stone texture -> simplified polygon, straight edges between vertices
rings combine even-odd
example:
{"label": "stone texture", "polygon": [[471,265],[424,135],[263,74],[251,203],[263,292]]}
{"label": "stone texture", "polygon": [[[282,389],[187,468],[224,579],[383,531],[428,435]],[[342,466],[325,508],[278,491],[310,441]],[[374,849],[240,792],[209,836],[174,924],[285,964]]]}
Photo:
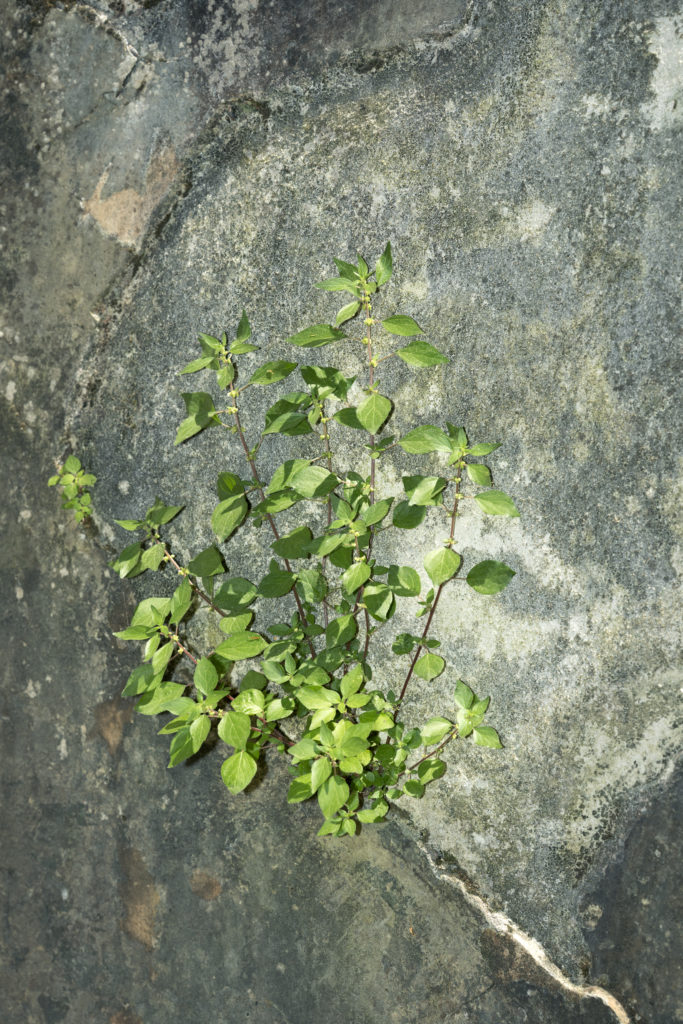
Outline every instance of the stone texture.
{"label": "stone texture", "polygon": [[[431,874],[417,838],[540,942],[571,978],[601,983],[627,1004],[634,1020],[663,1024],[683,1018],[669,966],[681,950],[670,893],[676,885],[676,655],[677,485],[674,452],[679,282],[676,261],[680,17],[673,3],[394,4],[191,4],[15,5],[0,12],[4,75],[2,102],[2,316],[3,478],[10,484],[3,514],[3,729],[5,821],[5,1020],[126,1023],[194,1019],[309,1022],[597,1022],[615,1019],[600,1001],[571,997]],[[116,537],[107,519],[137,513],[159,492],[168,500],[195,500],[174,531],[181,552],[198,549],[218,462],[211,437],[176,450],[170,444],[181,409],[176,371],[193,356],[196,332],[233,329],[244,305],[271,357],[289,354],[281,338],[337,308],[310,285],[329,273],[330,257],[377,253],[390,237],[397,262],[391,302],[416,317],[452,360],[420,393],[419,379],[400,366],[382,375],[403,432],[423,419],[463,421],[474,438],[505,440],[491,467],[524,513],[518,522],[463,521],[463,552],[503,558],[518,571],[513,586],[497,599],[453,594],[436,623],[454,674],[412,697],[413,714],[449,713],[453,678],[461,676],[492,697],[492,719],[505,739],[504,754],[454,748],[438,790],[387,825],[337,847],[314,840],[314,812],[284,806],[282,769],[274,762],[248,799],[230,799],[220,782],[218,749],[172,773],[164,772],[166,742],[117,695],[135,655],[110,638],[132,608],[133,596],[105,567]],[[98,526],[80,532],[59,513],[44,480],[71,441],[98,475]],[[431,530],[408,535],[404,557],[418,565]],[[404,457],[382,470],[389,490],[415,461]],[[277,444],[263,457],[265,469],[286,450]],[[254,537],[245,557],[267,557]]]}

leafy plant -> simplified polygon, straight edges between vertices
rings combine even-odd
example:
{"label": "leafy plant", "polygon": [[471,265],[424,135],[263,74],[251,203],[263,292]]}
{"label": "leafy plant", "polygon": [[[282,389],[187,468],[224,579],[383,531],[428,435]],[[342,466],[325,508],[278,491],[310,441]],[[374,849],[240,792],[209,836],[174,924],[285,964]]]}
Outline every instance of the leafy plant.
{"label": "leafy plant", "polygon": [[96,483],[96,476],[86,473],[77,457],[70,455],[62,467],[58,467],[58,472],[48,480],[48,486],[60,486],[62,490],[62,508],[73,510],[75,522],[81,522],[92,513],[92,497],[88,489]]}
{"label": "leafy plant", "polygon": [[[360,255],[355,263],[335,260],[338,275],[315,286],[348,297],[332,323],[309,326],[287,339],[297,349],[312,350],[331,344],[358,345],[363,383],[332,366],[275,359],[247,370],[253,351],[250,323],[243,312],[234,339],[200,334],[201,355],[180,370],[181,375],[213,372],[220,401],[207,391],[183,393],[186,412],[174,440],[181,445],[212,426],[225,428],[243,454],[243,467],[220,473],[211,524],[216,539],[184,565],[168,543],[166,526],[182,509],[157,499],[142,520],[117,520],[119,526],[140,536],[111,563],[121,577],[132,578],[147,570],[174,574],[178,582],[171,596],[145,597],[118,638],[143,642],[142,663],[132,671],[122,694],[137,697],[137,710],[145,715],[172,714],[160,732],[171,737],[171,767],[199,752],[213,728],[231,750],[220,770],[226,787],[235,795],[250,785],[264,751],[274,747],[290,761],[289,803],[316,798],[324,819],[318,835],[353,835],[359,824],[383,820],[391,803],[406,795],[418,799],[447,769],[439,754],[457,737],[491,749],[502,746],[496,729],[483,723],[489,703],[460,680],[455,684],[453,717],[432,717],[419,727],[408,727],[401,717],[408,688],[428,684],[447,670],[431,627],[444,590],[463,583],[483,596],[500,593],[515,575],[504,563],[485,559],[464,572],[462,555],[456,550],[456,527],[464,505],[475,503],[485,515],[519,515],[508,495],[492,487],[491,469],[479,461],[499,447],[498,443],[470,443],[463,426],[422,424],[401,437],[385,434],[394,404],[381,390],[376,370],[393,357],[419,372],[449,361],[428,341],[414,318],[401,312],[377,319],[378,295],[392,277],[392,252],[388,244],[372,271]],[[274,555],[264,576],[254,579],[228,575],[221,546],[245,530],[257,530]],[[386,536],[433,521],[447,524],[448,535],[424,555],[423,567],[430,584],[424,594],[422,577],[415,567],[401,564],[400,542],[390,546]],[[266,412],[264,427],[255,443],[247,438],[240,413],[251,389],[272,387],[298,370],[303,384],[279,396]],[[422,627],[390,634],[392,686],[376,686],[378,636],[388,631],[399,602],[411,602]],[[403,496],[380,496],[378,464],[396,447],[417,458],[414,472],[403,477]],[[256,459],[272,433],[294,438],[295,452],[266,479]],[[338,465],[336,443],[343,433],[363,447],[354,466],[365,465],[364,473]],[[203,607],[224,638],[203,647],[190,623]],[[396,560],[381,565],[374,551],[396,551]],[[433,455],[441,461],[439,471],[420,471]]]}

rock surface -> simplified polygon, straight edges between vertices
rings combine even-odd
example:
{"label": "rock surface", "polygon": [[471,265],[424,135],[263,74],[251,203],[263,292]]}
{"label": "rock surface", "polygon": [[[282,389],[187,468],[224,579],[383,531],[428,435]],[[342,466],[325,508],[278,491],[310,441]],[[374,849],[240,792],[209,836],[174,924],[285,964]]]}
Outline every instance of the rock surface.
{"label": "rock surface", "polygon": [[[674,438],[680,277],[676,267],[680,16],[671,3],[381,4],[155,3],[41,5],[37,1],[0,12],[4,75],[2,103],[2,370],[5,569],[2,574],[5,655],[2,720],[7,834],[4,949],[7,1021],[130,1024],[195,1019],[266,1022],[600,1022],[620,1019],[603,1000],[575,994],[432,869],[436,862],[539,942],[568,980],[604,986],[636,1021],[663,1024],[683,1019],[683,997],[671,971],[681,947],[672,893],[677,879],[675,703],[680,683],[675,609],[680,527]],[[438,630],[453,674],[411,697],[414,715],[448,714],[457,675],[488,694],[506,752],[453,749],[445,778],[392,822],[338,846],[314,839],[314,812],[284,805],[282,769],[274,761],[249,797],[231,799],[220,782],[218,749],[171,773],[164,771],[166,742],[117,695],[134,657],[109,635],[124,624],[135,597],[105,566],[123,539],[106,522],[144,509],[158,491],[167,501],[191,501],[174,534],[184,554],[211,541],[203,526],[217,470],[215,438],[172,448],[181,408],[176,370],[193,357],[196,332],[233,330],[244,305],[270,358],[292,355],[281,339],[337,308],[310,284],[330,273],[331,257],[378,253],[391,238],[396,266],[387,312],[410,312],[452,360],[426,384],[402,367],[382,375],[402,432],[425,420],[464,422],[474,439],[504,439],[491,467],[524,515],[502,524],[463,518],[462,551],[506,560],[518,571],[513,585],[498,598],[457,595],[440,607]],[[97,476],[98,525],[81,532],[60,512],[44,481],[71,442]],[[415,531],[402,557],[418,566],[432,533]],[[382,468],[388,490],[416,462],[405,456]],[[263,454],[265,472],[285,448]],[[218,469],[237,464],[225,447]],[[267,558],[253,545],[241,558]]]}

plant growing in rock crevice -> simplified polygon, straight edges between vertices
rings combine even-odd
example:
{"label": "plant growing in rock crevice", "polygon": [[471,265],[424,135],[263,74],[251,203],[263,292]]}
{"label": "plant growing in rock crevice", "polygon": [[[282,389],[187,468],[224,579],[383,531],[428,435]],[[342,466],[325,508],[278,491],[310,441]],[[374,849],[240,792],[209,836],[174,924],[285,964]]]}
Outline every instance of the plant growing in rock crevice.
{"label": "plant growing in rock crevice", "polygon": [[[501,592],[515,573],[496,560],[481,561],[464,574],[462,555],[456,550],[458,520],[466,503],[474,501],[486,515],[518,516],[513,500],[493,486],[489,468],[477,460],[494,452],[498,443],[471,444],[462,425],[421,425],[400,438],[383,433],[394,405],[380,390],[377,370],[392,357],[420,370],[448,362],[447,357],[425,340],[415,319],[402,313],[377,319],[378,298],[392,275],[392,250],[388,244],[372,271],[360,255],[356,264],[335,259],[338,275],[315,286],[350,296],[333,323],[308,327],[286,340],[299,349],[312,350],[331,344],[357,345],[362,357],[362,400],[354,407],[347,400],[355,380],[333,366],[299,365],[302,386],[279,397],[266,411],[264,428],[256,442],[246,436],[240,412],[251,388],[270,387],[292,376],[298,363],[272,359],[249,372],[244,365],[256,350],[246,314],[242,314],[234,340],[200,334],[201,355],[179,371],[185,375],[213,371],[221,401],[204,391],[184,393],[186,412],[174,441],[181,445],[211,426],[224,427],[242,454],[244,468],[220,472],[211,524],[216,540],[184,565],[170,545],[164,528],[182,509],[157,500],[142,520],[116,520],[122,528],[142,535],[111,563],[122,577],[131,578],[147,570],[177,575],[178,583],[171,597],[148,597],[138,604],[129,627],[116,636],[145,643],[141,663],[129,676],[123,695],[137,697],[137,710],[145,715],[172,714],[160,733],[171,735],[170,766],[198,753],[213,728],[233,752],[222,762],[221,775],[231,793],[243,791],[256,775],[258,759],[273,746],[289,760],[292,779],[286,799],[292,804],[316,797],[325,820],[318,834],[355,834],[358,824],[383,820],[392,802],[406,795],[417,799],[447,768],[439,753],[457,737],[491,749],[501,746],[497,731],[483,722],[489,704],[462,681],[455,682],[453,717],[432,717],[419,728],[407,728],[400,715],[409,687],[430,682],[447,670],[431,628],[444,589],[462,582],[485,596]],[[412,530],[432,515],[446,518],[449,534],[424,556],[423,565],[431,585],[425,594],[419,571],[399,562],[381,565],[374,554],[375,539],[391,530]],[[374,637],[389,626],[399,601],[415,601],[422,628],[392,636],[394,686],[386,690],[373,686]],[[380,496],[378,465],[396,445],[412,456],[439,455],[444,463],[440,475],[404,475],[402,500]],[[221,545],[251,527],[274,554],[266,574],[260,580],[228,575]],[[289,437],[300,448],[265,480],[258,464],[259,451],[272,433]],[[337,430],[363,439],[363,472],[339,466],[334,444]],[[225,639],[202,650],[188,624],[202,605],[216,618]],[[307,524],[293,525],[289,509],[304,508]],[[192,678],[184,677],[184,663],[192,666]]]}

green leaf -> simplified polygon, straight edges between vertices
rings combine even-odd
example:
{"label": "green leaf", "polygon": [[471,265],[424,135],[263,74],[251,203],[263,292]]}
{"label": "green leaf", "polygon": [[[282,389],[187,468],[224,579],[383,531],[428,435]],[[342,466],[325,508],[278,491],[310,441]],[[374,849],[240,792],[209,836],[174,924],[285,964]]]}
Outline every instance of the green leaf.
{"label": "green leaf", "polygon": [[405,315],[395,315],[381,321],[384,327],[392,335],[411,336],[424,333],[423,331],[412,317]]}
{"label": "green leaf", "polygon": [[441,504],[440,496],[447,485],[447,480],[443,477],[415,475],[402,477],[402,481],[411,505],[423,506]]}
{"label": "green leaf", "polygon": [[369,711],[363,713],[360,717],[360,722],[371,731],[385,731],[394,727],[394,720],[387,712],[377,712]]}
{"label": "green leaf", "polygon": [[222,346],[222,342],[217,338],[211,335],[203,333],[200,333],[198,336],[202,349],[206,355],[219,352]]}
{"label": "green leaf", "polygon": [[208,577],[219,574],[227,571],[220,551],[213,544],[200,553],[188,563],[187,568],[189,572],[198,577]]}
{"label": "green leaf", "polygon": [[437,758],[428,758],[420,764],[417,770],[420,781],[424,784],[428,783],[443,776],[446,770],[446,766],[445,762]]}
{"label": "green leaf", "polygon": [[317,570],[313,569],[303,569],[298,572],[297,589],[306,602],[316,604],[322,601],[327,594],[328,587],[325,576]]}
{"label": "green leaf", "polygon": [[355,378],[347,378],[337,369],[333,367],[303,366],[299,369],[303,379],[309,386],[318,390],[321,398],[325,398],[331,395],[340,400],[345,400],[348,390]]}
{"label": "green leaf", "polygon": [[244,751],[238,751],[226,760],[221,767],[221,775],[224,783],[232,794],[237,794],[246,788],[253,778],[257,770],[257,763],[252,756]]}
{"label": "green leaf", "polygon": [[231,577],[222,583],[219,589],[215,594],[213,600],[218,607],[231,613],[238,613],[248,607],[255,599],[257,595],[257,587],[250,581],[241,577]]}
{"label": "green leaf", "polygon": [[382,622],[386,621],[394,615],[395,607],[395,600],[393,592],[390,587],[383,583],[372,583],[365,586],[362,600],[371,616]]}
{"label": "green leaf", "polygon": [[424,558],[424,566],[432,583],[436,586],[443,584],[457,573],[462,561],[461,556],[450,548],[442,547],[431,552]]}
{"label": "green leaf", "polygon": [[392,409],[392,404],[390,400],[375,392],[371,392],[356,409],[356,414],[359,421],[366,430],[371,434],[377,433],[385,422]]}
{"label": "green leaf", "polygon": [[232,710],[221,718],[218,727],[218,734],[221,740],[227,744],[234,747],[239,750],[243,750],[246,746],[251,732],[251,721],[250,716],[242,712]]}
{"label": "green leaf", "polygon": [[136,667],[130,674],[121,695],[125,697],[132,696],[136,696],[156,688],[162,681],[163,673],[155,672],[153,665],[149,662]]}
{"label": "green leaf", "polygon": [[344,277],[353,282],[359,279],[360,275],[357,267],[347,262],[335,258],[334,262],[339,272],[340,276]]}
{"label": "green leaf", "polygon": [[333,706],[339,702],[339,695],[335,692],[320,686],[304,685],[297,688],[295,692],[296,699],[306,708],[310,710],[325,709]]}
{"label": "green leaf", "polygon": [[357,286],[344,277],[337,277],[324,280],[315,284],[314,287],[318,289],[332,292],[339,291],[347,291],[356,296],[359,294]]}
{"label": "green leaf", "polygon": [[165,555],[165,551],[163,543],[157,543],[146,549],[143,553],[140,560],[140,565],[146,569],[156,571],[164,559]]}
{"label": "green leaf", "polygon": [[[132,532],[145,525],[143,520],[120,520],[116,519],[113,521],[127,531]],[[59,478],[55,478],[56,481]]]}
{"label": "green leaf", "polygon": [[269,483],[267,490],[267,494],[274,494],[290,486],[292,478],[303,468],[310,465],[310,460],[304,459],[294,459],[286,461],[276,469]]}
{"label": "green leaf", "polygon": [[209,659],[204,657],[199,660],[195,668],[193,680],[195,686],[204,696],[216,689],[219,678],[218,673],[214,665]]}
{"label": "green leaf", "polygon": [[414,429],[397,443],[409,454],[425,454],[437,451],[445,452],[450,454],[452,450],[452,445],[445,433],[438,427],[431,425],[426,425]]}
{"label": "green leaf", "polygon": [[388,584],[396,595],[403,597],[410,597],[419,595],[421,588],[421,583],[419,575],[415,569],[405,566],[392,565],[389,569],[387,580]]}
{"label": "green leaf", "polygon": [[170,622],[173,624],[179,623],[191,606],[192,600],[192,589],[189,581],[186,577],[176,589],[171,599],[170,608]]}
{"label": "green leaf", "polygon": [[135,572],[139,564],[143,550],[141,541],[128,546],[109,564],[120,576],[123,579]]}
{"label": "green leaf", "polygon": [[181,423],[178,429],[174,443],[176,446],[206,428],[217,424],[218,418],[212,398],[208,393],[199,392],[197,393],[183,393],[182,397],[185,403],[188,415]]}
{"label": "green leaf", "polygon": [[244,309],[237,329],[236,340],[237,343],[245,343],[251,335],[251,327],[245,310]]}
{"label": "green leaf", "polygon": [[357,625],[355,619],[352,615],[345,615],[332,620],[326,630],[326,643],[328,647],[339,646],[343,645],[356,636],[357,630]]}
{"label": "green leaf", "polygon": [[346,407],[334,413],[333,419],[345,426],[360,430],[364,430],[365,428],[358,418],[356,407]]}
{"label": "green leaf", "polygon": [[[481,443],[483,444],[478,444],[469,449],[469,454],[477,457],[486,456],[501,446],[501,443]],[[468,443],[466,438],[465,438],[464,444]]]}
{"label": "green leaf", "polygon": [[262,715],[265,707],[265,698],[263,693],[260,689],[254,688],[240,690],[239,694],[232,703],[233,712],[240,712],[249,715]]}
{"label": "green leaf", "polygon": [[292,531],[271,544],[272,550],[278,555],[283,558],[290,559],[296,559],[306,557],[307,553],[306,546],[312,539],[312,531],[306,526],[301,526]]}
{"label": "green leaf", "polygon": [[490,487],[492,482],[489,468],[484,465],[478,464],[468,464],[467,467],[468,476],[472,482],[479,486]]}
{"label": "green leaf", "polygon": [[214,509],[211,520],[212,528],[219,541],[223,542],[231,535],[244,520],[248,512],[248,506],[244,497],[238,494],[221,501]]}
{"label": "green leaf", "polygon": [[197,753],[205,741],[210,731],[211,725],[210,717],[203,715],[191,723],[189,730],[190,734],[192,749],[192,753]]}
{"label": "green leaf", "polygon": [[416,340],[398,350],[396,354],[407,364],[418,367],[428,367],[449,362],[448,358],[440,352],[432,345],[422,340]]}
{"label": "green leaf", "polygon": [[515,575],[514,571],[503,563],[492,560],[485,560],[474,566],[467,575],[467,583],[476,591],[481,594],[488,595],[496,594],[504,589]]}
{"label": "green leaf", "polygon": [[421,741],[424,746],[427,746],[438,743],[451,731],[454,729],[454,724],[448,720],[442,717],[436,717],[429,720],[420,730]]}
{"label": "green leaf", "polygon": [[375,270],[375,277],[377,285],[381,286],[391,279],[393,266],[391,244],[387,243],[384,251],[376,263]]}
{"label": "green leaf", "polygon": [[337,314],[335,321],[336,326],[338,327],[343,323],[354,317],[357,314],[361,307],[361,302],[357,300],[354,300],[341,308]]}
{"label": "green leaf", "polygon": [[249,627],[254,615],[253,611],[250,610],[242,614],[225,616],[221,618],[219,624],[219,629],[223,632],[229,635],[240,632],[246,631]]}
{"label": "green leaf", "polygon": [[235,368],[232,362],[225,364],[216,371],[216,378],[217,386],[221,389],[226,389],[233,381],[235,377]]}
{"label": "green leaf", "polygon": [[394,498],[388,498],[376,502],[370,505],[362,512],[360,517],[363,522],[368,526],[374,525],[382,521],[388,513],[393,503]]}
{"label": "green leaf", "polygon": [[363,670],[361,665],[357,664],[341,679],[341,691],[342,697],[346,700],[351,696],[359,691],[363,684],[364,678]]}
{"label": "green leaf", "polygon": [[169,767],[175,766],[194,754],[195,750],[190,730],[187,726],[179,731],[171,742],[170,751]]}
{"label": "green leaf", "polygon": [[177,516],[184,506],[167,506],[157,497],[153,506],[146,512],[146,522],[154,526],[160,526],[167,523]]}
{"label": "green leaf", "polygon": [[296,367],[298,363],[287,361],[278,360],[267,362],[253,373],[248,383],[255,385],[264,386],[277,382],[289,376]]}
{"label": "green leaf", "polygon": [[497,490],[492,490],[475,496],[476,501],[485,513],[492,515],[506,515],[512,517],[519,517],[519,513],[513,501],[504,492]]}
{"label": "green leaf", "polygon": [[418,659],[414,668],[414,674],[427,681],[434,679],[442,673],[445,667],[445,660],[440,656],[428,653]]}
{"label": "green leaf", "polygon": [[462,708],[466,710],[471,707],[475,698],[474,692],[465,683],[458,679],[454,695],[455,702]]}
{"label": "green leaf", "polygon": [[62,472],[68,472],[66,473],[76,474],[83,467],[80,461],[75,455],[69,455],[65,461]]}
{"label": "green leaf", "polygon": [[424,520],[426,513],[426,506],[411,505],[408,501],[402,501],[395,506],[393,512],[393,525],[401,529],[412,529],[420,525]]}
{"label": "green leaf", "polygon": [[344,805],[348,799],[350,794],[349,788],[346,782],[340,776],[331,776],[324,781],[318,790],[317,795],[319,805],[326,819],[332,818]]}
{"label": "green leaf", "polygon": [[232,661],[244,660],[258,656],[267,645],[267,641],[257,633],[247,631],[243,631],[229,637],[216,647],[216,653]]}
{"label": "green leaf", "polygon": [[405,784],[404,789],[407,794],[412,797],[418,799],[424,795],[425,787],[422,783],[417,780],[408,780]]}
{"label": "green leaf", "polygon": [[389,806],[385,800],[378,800],[372,808],[364,809],[358,812],[356,816],[361,823],[372,823],[380,821],[386,816]]}
{"label": "green leaf", "polygon": [[352,594],[368,580],[372,573],[370,566],[364,561],[356,561],[342,574],[341,582],[344,589],[347,594]]}
{"label": "green leaf", "polygon": [[332,770],[330,762],[327,757],[320,757],[314,761],[311,767],[311,790],[314,794],[326,780],[330,777]]}
{"label": "green leaf", "polygon": [[196,359],[187,364],[178,374],[181,375],[193,373],[201,370],[207,367],[216,360],[214,355],[208,355]]}
{"label": "green leaf", "polygon": [[338,479],[336,475],[325,470],[322,466],[314,465],[309,465],[298,470],[291,478],[290,485],[297,493],[309,498],[326,496],[338,485]]}
{"label": "green leaf", "polygon": [[320,324],[309,327],[286,339],[289,342],[297,346],[307,348],[323,346],[332,342],[346,337],[343,331],[328,325]]}
{"label": "green leaf", "polygon": [[487,726],[476,726],[473,731],[474,733],[474,741],[476,745],[497,749],[502,748],[502,744],[498,734],[494,728]]}
{"label": "green leaf", "polygon": [[225,500],[240,494],[244,494],[244,485],[241,479],[235,474],[226,471],[219,474],[216,487],[217,493],[220,500]]}
{"label": "green leaf", "polygon": [[287,799],[287,803],[297,803],[302,802],[310,798],[313,794],[311,788],[311,773],[309,772],[300,776],[292,781],[288,790]]}
{"label": "green leaf", "polygon": [[290,591],[294,585],[296,578],[295,574],[284,570],[277,569],[273,569],[262,579],[259,585],[258,592],[259,596],[269,599],[279,598]]}

